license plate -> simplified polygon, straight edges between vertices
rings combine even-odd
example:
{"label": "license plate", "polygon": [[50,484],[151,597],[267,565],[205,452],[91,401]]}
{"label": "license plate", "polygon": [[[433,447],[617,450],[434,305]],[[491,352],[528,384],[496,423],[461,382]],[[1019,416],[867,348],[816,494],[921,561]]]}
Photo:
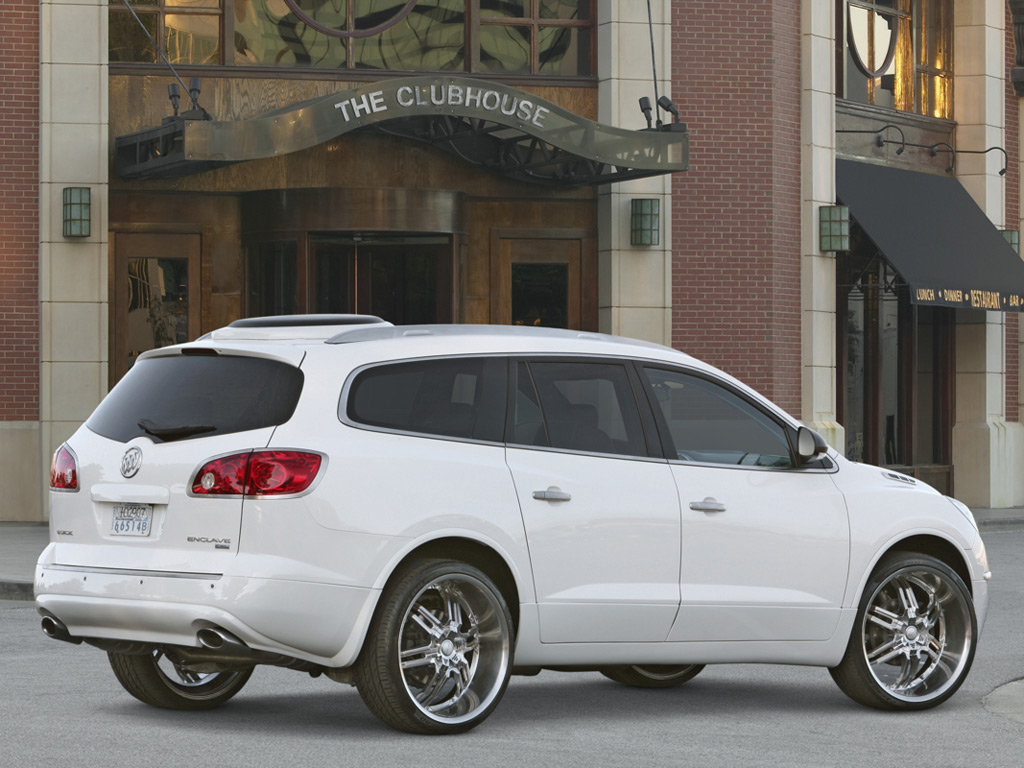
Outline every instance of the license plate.
{"label": "license plate", "polygon": [[113,514],[111,528],[111,535],[122,536],[133,536],[142,537],[149,536],[152,525],[153,507],[149,504],[116,504],[113,508]]}

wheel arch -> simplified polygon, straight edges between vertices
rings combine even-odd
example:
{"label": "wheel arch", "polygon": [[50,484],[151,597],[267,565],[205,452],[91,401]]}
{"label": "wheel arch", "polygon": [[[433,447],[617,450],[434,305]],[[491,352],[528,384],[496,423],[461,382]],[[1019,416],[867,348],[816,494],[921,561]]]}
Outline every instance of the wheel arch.
{"label": "wheel arch", "polygon": [[[456,536],[449,536],[424,542],[408,552],[397,562],[386,580],[382,594],[387,591],[409,563],[425,559],[437,559],[457,561],[477,568],[489,577],[499,589],[505,599],[516,633],[519,626],[519,588],[512,570],[504,558],[498,551],[484,543],[473,539]],[[374,616],[380,610],[380,600],[374,610]]]}
{"label": "wheel arch", "polygon": [[959,576],[969,593],[973,596],[973,589],[971,572],[963,551],[953,543],[946,539],[932,534],[918,534],[894,542],[881,552],[873,564],[869,573],[874,573],[882,559],[895,552],[906,552],[931,556],[946,564]]}

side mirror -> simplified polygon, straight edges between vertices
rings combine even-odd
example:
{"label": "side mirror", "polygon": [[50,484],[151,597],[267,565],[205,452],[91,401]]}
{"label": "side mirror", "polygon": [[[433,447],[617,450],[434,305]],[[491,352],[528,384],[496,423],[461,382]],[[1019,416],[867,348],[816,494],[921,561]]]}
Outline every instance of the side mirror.
{"label": "side mirror", "polygon": [[797,435],[797,453],[802,463],[806,463],[827,452],[828,446],[824,438],[818,433],[804,426],[800,426]]}

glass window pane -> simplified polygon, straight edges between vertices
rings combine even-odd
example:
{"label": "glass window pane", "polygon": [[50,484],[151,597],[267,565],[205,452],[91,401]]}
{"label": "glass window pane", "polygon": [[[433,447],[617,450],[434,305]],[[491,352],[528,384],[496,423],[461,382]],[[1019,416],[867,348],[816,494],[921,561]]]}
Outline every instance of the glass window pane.
{"label": "glass window pane", "polygon": [[493,18],[524,18],[528,16],[530,12],[530,0],[480,0],[480,15],[482,19]]}
{"label": "glass window pane", "polygon": [[569,264],[512,263],[511,268],[511,286],[512,324],[562,328],[568,328],[569,276]]}
{"label": "glass window pane", "polygon": [[[418,4],[407,17],[396,25],[372,37],[352,40],[355,66],[359,68],[405,71],[463,71],[466,59],[465,22],[465,0],[428,0]],[[370,15],[367,20],[377,19],[374,24],[366,23],[367,27],[380,23],[379,15]]]}
{"label": "glass window pane", "polygon": [[578,20],[591,20],[591,0],[539,0],[539,19]]}
{"label": "glass window pane", "polygon": [[311,246],[313,257],[312,271],[314,276],[312,311],[316,313],[352,313],[356,312],[355,293],[355,248],[353,244],[324,241],[312,241]]}
{"label": "glass window pane", "polygon": [[[108,21],[109,49],[109,62],[155,62],[157,58],[156,50],[136,20],[127,12],[116,12],[111,8]],[[154,39],[156,38],[157,17],[155,13],[138,12],[139,18]]]}
{"label": "glass window pane", "polygon": [[164,0],[164,5],[169,7],[184,8],[219,8],[221,0]]}
{"label": "glass window pane", "polygon": [[[234,64],[239,65],[249,64],[300,67],[341,68],[346,67],[346,45],[343,39],[330,36],[309,26],[301,19],[281,0],[234,0]],[[305,14],[323,26],[332,29],[344,29],[347,17],[346,4],[342,2],[322,2],[315,4],[304,2],[299,4]]]}
{"label": "glass window pane", "polygon": [[591,74],[591,30],[586,28],[554,27],[542,27],[539,31],[539,74],[559,76],[586,76]]}
{"label": "glass window pane", "polygon": [[347,409],[348,417],[360,423],[392,429],[445,436],[494,441],[502,441],[505,416],[506,364],[505,358],[459,358],[411,362],[376,367],[359,374],[351,387]]}
{"label": "glass window pane", "polygon": [[278,425],[288,420],[294,411],[303,383],[303,374],[297,368],[278,361],[253,357],[175,355],[141,360],[119,382],[89,418],[87,425],[93,432],[124,442],[145,435],[159,442],[159,437],[148,435],[138,424],[142,420],[164,428],[185,427],[212,427],[192,436],[185,432],[185,437],[232,433]]}
{"label": "glass window pane", "polygon": [[297,244],[293,241],[261,244],[250,249],[247,261],[248,278],[247,283],[247,316],[257,316],[293,314],[298,312],[297,289]]}
{"label": "glass window pane", "polygon": [[620,365],[589,363],[533,362],[530,366],[542,409],[551,446],[570,450],[638,456],[647,455],[646,446],[637,408],[626,369]]}
{"label": "glass window pane", "polygon": [[480,38],[480,71],[484,73],[531,73],[531,28],[505,25],[481,25],[479,32]]}
{"label": "glass window pane", "polygon": [[645,367],[646,375],[667,424],[679,460],[718,464],[785,468],[792,466],[789,444],[784,427],[758,408],[733,392],[712,381],[674,371]]}
{"label": "glass window pane", "polygon": [[168,14],[164,17],[165,31],[165,55],[172,64],[220,64],[220,15],[192,14]]}
{"label": "glass window pane", "polygon": [[188,260],[183,258],[140,258],[127,261],[128,296],[127,326],[125,333],[128,349],[132,351],[132,359],[143,351],[188,341]]}

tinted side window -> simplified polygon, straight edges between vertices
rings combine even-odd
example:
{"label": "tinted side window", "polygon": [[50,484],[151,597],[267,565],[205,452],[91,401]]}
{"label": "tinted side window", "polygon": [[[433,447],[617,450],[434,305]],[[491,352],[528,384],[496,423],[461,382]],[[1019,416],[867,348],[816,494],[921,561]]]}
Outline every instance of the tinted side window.
{"label": "tinted side window", "polygon": [[156,442],[238,432],[282,424],[292,416],[302,388],[303,374],[291,365],[263,358],[189,354],[140,359],[107,396],[86,423],[91,430],[106,437],[124,442],[147,434]]}
{"label": "tinted side window", "polygon": [[350,389],[347,410],[348,417],[355,422],[372,426],[443,436],[501,442],[503,438],[506,401],[507,361],[502,358],[451,358],[445,359],[412,361],[378,366],[363,371],[357,375]]}
{"label": "tinted side window", "polygon": [[[516,408],[513,420],[513,440],[521,443],[584,451],[639,456],[647,456],[643,430],[627,369],[623,365],[585,362],[532,362],[527,365],[521,364],[518,370]],[[527,371],[532,381],[524,380]],[[543,430],[538,422],[543,415]]]}
{"label": "tinted side window", "polygon": [[664,369],[644,368],[645,373],[666,423],[678,458],[687,461],[750,466],[793,467],[785,428],[755,406],[728,389],[702,378]]}

